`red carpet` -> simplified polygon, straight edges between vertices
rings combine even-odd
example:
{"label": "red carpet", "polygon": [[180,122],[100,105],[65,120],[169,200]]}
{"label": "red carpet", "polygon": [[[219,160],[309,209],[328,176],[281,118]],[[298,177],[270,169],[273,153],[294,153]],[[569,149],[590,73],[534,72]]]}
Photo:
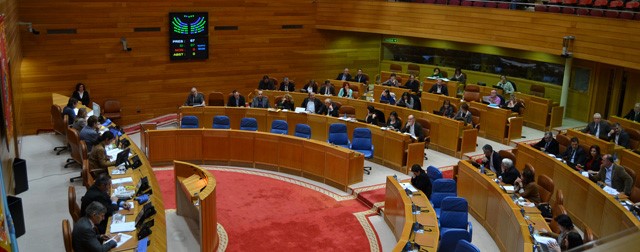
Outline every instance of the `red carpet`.
{"label": "red carpet", "polygon": [[[326,195],[307,188],[271,178],[234,172],[214,171],[211,173],[216,177],[217,183],[218,222],[225,228],[229,238],[228,251],[287,251],[291,250],[314,251],[369,251],[370,247],[368,238],[354,213],[368,210],[368,208],[356,200],[337,201]],[[175,208],[175,193],[172,170],[155,172],[164,197],[165,207],[169,209]]]}

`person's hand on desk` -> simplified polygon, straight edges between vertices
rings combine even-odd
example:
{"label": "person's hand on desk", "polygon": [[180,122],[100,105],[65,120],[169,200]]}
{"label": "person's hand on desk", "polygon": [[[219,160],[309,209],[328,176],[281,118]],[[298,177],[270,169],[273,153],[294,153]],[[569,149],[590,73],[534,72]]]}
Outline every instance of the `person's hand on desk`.
{"label": "person's hand on desk", "polygon": [[119,234],[114,235],[116,236],[109,236],[105,234],[104,234],[102,235],[101,236],[101,240],[102,238],[105,242],[106,243],[110,241],[111,240],[115,241],[116,243],[120,242],[121,235]]}
{"label": "person's hand on desk", "polygon": [[129,202],[123,202],[122,207],[124,210],[128,210],[131,209],[131,206]]}
{"label": "person's hand on desk", "polygon": [[557,252],[561,252],[561,248],[560,247],[556,242],[550,242],[547,244],[550,251]]}

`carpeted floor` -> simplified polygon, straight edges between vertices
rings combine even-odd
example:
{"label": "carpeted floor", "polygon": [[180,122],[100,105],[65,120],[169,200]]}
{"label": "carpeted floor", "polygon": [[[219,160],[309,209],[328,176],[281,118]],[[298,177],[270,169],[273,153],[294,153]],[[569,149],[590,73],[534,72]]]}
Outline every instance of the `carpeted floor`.
{"label": "carpeted floor", "polygon": [[[268,177],[251,175],[245,173],[211,170],[217,181],[218,221],[228,233],[229,244],[226,251],[286,251],[294,249],[308,251],[367,251],[372,250],[369,239],[361,224],[354,214],[367,211],[369,208],[356,199],[337,201],[331,197],[308,188]],[[172,169],[155,171],[159,183],[163,194],[166,209],[175,208],[175,190]]]}

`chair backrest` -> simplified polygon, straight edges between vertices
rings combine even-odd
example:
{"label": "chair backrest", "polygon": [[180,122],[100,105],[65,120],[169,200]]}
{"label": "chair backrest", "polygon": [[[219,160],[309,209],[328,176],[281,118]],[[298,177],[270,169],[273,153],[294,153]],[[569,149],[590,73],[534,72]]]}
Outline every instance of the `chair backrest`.
{"label": "chair backrest", "polygon": [[530,88],[530,94],[535,96],[544,97],[545,93],[545,87],[541,85],[533,84],[532,84]]}
{"label": "chair backrest", "polygon": [[276,134],[288,134],[288,124],[286,121],[282,120],[273,120],[272,123],[270,132]]}
{"label": "chair backrest", "polygon": [[425,137],[429,137],[430,135],[430,133],[431,125],[429,121],[423,118],[415,118],[416,122],[420,124],[422,126],[424,135]]}
{"label": "chair backrest", "polygon": [[359,150],[368,150],[368,151],[372,150],[373,144],[372,146],[372,141],[371,132],[369,128],[355,128],[353,134],[351,149],[358,151]]}
{"label": "chair backrest", "polygon": [[215,129],[230,129],[230,120],[228,116],[223,115],[219,115],[214,117],[212,127]]}
{"label": "chair backrest", "polygon": [[378,126],[386,126],[386,121],[384,112],[381,111],[377,109],[375,109],[374,113],[375,113],[378,120]]}
{"label": "chair backrest", "polygon": [[442,200],[440,208],[441,210],[439,219],[441,228],[457,228],[467,230],[468,222],[468,205],[467,201],[463,198],[457,197],[447,197]]}
{"label": "chair backrest", "polygon": [[586,226],[585,225],[583,241],[585,244],[594,240],[595,239],[594,236],[593,231],[590,227]]}
{"label": "chair backrest", "polygon": [[563,205],[564,203],[564,197],[563,193],[561,189],[559,189],[556,191],[556,195],[554,205]]}
{"label": "chair backrest", "polygon": [[432,184],[433,184],[435,180],[444,178],[442,173],[439,169],[434,166],[430,166],[432,165],[428,166],[426,170],[427,174],[427,175],[430,179]]}
{"label": "chair backrest", "polygon": [[448,229],[441,233],[441,238],[438,247],[438,251],[448,252],[449,251],[454,251],[457,245],[460,240],[471,241],[470,233],[466,230],[460,229]]}
{"label": "chair backrest", "polygon": [[[554,218],[562,214],[567,214],[567,212],[563,205],[558,205],[557,207],[553,208],[552,209],[552,215]],[[549,226],[552,232],[556,233],[560,233],[560,229],[559,224],[554,220],[556,219],[552,219],[552,220],[549,224]]]}
{"label": "chair backrest", "polygon": [[402,72],[402,65],[393,63],[391,64],[390,65],[390,71],[395,72]]}
{"label": "chair backrest", "polygon": [[354,107],[347,105],[342,105],[344,106],[340,106],[339,111],[340,116],[342,116],[346,114],[347,117],[355,117],[356,111]]}
{"label": "chair backrest", "polygon": [[452,179],[446,179],[436,179],[432,186],[432,194],[430,200],[435,208],[440,208],[442,200],[447,197],[451,196],[456,197],[457,195],[457,191],[456,182]]}
{"label": "chair backrest", "polygon": [[640,202],[640,188],[636,186],[633,186],[631,192],[630,196],[629,194],[629,198],[632,202],[636,203]]}
{"label": "chair backrest", "polygon": [[465,88],[463,95],[463,99],[468,102],[473,101],[480,101],[480,91],[478,86],[472,85],[467,85]]}
{"label": "chair backrest", "polygon": [[571,142],[569,138],[565,135],[561,134],[557,134],[559,135],[556,135],[556,140],[558,141],[559,145],[559,152],[562,153],[570,146]]}
{"label": "chair backrest", "polygon": [[71,226],[68,219],[63,219],[62,222],[62,230],[63,238],[65,249],[66,252],[73,252],[72,237],[72,233]]}
{"label": "chair backrest", "polygon": [[68,202],[69,212],[75,224],[81,217],[81,213],[80,215],[81,210],[76,200],[76,194],[75,187],[71,184],[68,188]]}
{"label": "chair backrest", "polygon": [[224,100],[224,95],[220,92],[211,92],[208,97],[208,101],[207,105],[210,106],[223,106],[225,105]]}
{"label": "chair backrest", "polygon": [[347,128],[345,124],[339,123],[335,123],[330,125],[329,129],[328,138],[328,142],[337,145],[349,145],[349,141],[348,137]]}
{"label": "chair backrest", "polygon": [[189,115],[187,116],[183,116],[181,120],[181,124],[180,127],[183,128],[199,128],[199,124],[198,117]]}
{"label": "chair backrest", "polygon": [[[83,186],[84,186],[88,189],[94,182],[94,178],[91,172],[90,171],[89,164],[87,159],[84,159],[82,163],[82,170],[81,174],[83,182]],[[86,143],[85,146],[86,148]]]}
{"label": "chair backrest", "polygon": [[624,170],[625,168],[626,173],[630,175],[632,179],[632,185],[635,185],[636,181],[636,172],[632,169],[626,166],[623,166]]}
{"label": "chair backrest", "polygon": [[255,131],[257,131],[258,128],[257,121],[255,118],[242,118],[241,121],[240,126],[240,130]]}
{"label": "chair backrest", "polygon": [[61,135],[66,135],[66,130],[68,126],[68,116],[66,115],[62,116],[62,108],[55,104],[51,106],[51,115],[52,125],[55,132]]}
{"label": "chair backrest", "polygon": [[512,160],[514,162],[516,161],[516,157],[512,152],[505,150],[500,150],[499,152],[499,156],[504,159],[504,158],[508,158]]}
{"label": "chair backrest", "polygon": [[455,251],[456,252],[480,252],[480,250],[474,245],[470,243],[470,242],[463,239],[461,240],[459,240],[456,246]]}
{"label": "chair backrest", "polygon": [[542,174],[537,176],[537,184],[542,202],[549,202],[554,191],[554,187],[555,187],[553,180],[549,177],[546,175]]}
{"label": "chair backrest", "polygon": [[303,138],[310,139],[311,135],[311,129],[309,125],[305,124],[297,124],[295,128],[294,136],[295,136]]}
{"label": "chair backrest", "polygon": [[[72,159],[79,164],[82,164],[83,155],[82,150],[80,145],[82,140],[80,139],[78,131],[71,127],[67,127],[67,141],[70,147],[70,151]],[[85,157],[86,159],[86,154]]]}
{"label": "chair backrest", "polygon": [[635,150],[639,148],[640,146],[640,131],[636,129],[627,128],[624,130],[628,133],[629,137],[629,147],[631,150]]}
{"label": "chair backrest", "polygon": [[118,100],[110,99],[108,100],[106,100],[104,104],[104,108],[103,113],[119,113],[121,109],[121,106],[119,101]]}
{"label": "chair backrest", "polygon": [[420,66],[416,64],[408,64],[407,74],[412,74],[416,76],[419,76],[420,74]]}

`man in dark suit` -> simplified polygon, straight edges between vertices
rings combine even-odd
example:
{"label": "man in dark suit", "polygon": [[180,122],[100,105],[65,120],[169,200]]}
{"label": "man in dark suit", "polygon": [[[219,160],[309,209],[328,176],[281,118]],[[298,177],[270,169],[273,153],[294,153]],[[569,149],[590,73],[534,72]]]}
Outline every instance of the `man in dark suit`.
{"label": "man in dark suit", "polygon": [[358,69],[357,74],[357,75],[353,77],[353,81],[361,83],[368,84],[368,76],[363,73],[362,69]]}
{"label": "man in dark suit", "polygon": [[74,251],[93,252],[104,252],[116,247],[120,239],[119,235],[115,236],[113,239],[103,234],[96,232],[96,225],[106,219],[105,214],[107,210],[100,202],[95,201],[87,206],[86,214],[77,221],[74,225],[72,233],[72,246]]}
{"label": "man in dark suit", "polygon": [[289,80],[289,78],[288,77],[284,77],[283,81],[280,85],[279,87],[279,91],[286,91],[291,92],[295,91],[295,86],[293,82]]}
{"label": "man in dark suit", "polygon": [[631,120],[636,122],[640,122],[640,103],[636,103],[634,107],[628,114],[623,117],[626,119]]}
{"label": "man in dark suit", "polygon": [[502,170],[501,168],[502,164],[502,160],[498,153],[499,152],[494,151],[491,145],[487,144],[482,147],[483,152],[485,156],[482,160],[482,162],[486,170],[488,168],[496,174],[496,178],[502,175]]}
{"label": "man in dark suit", "polygon": [[607,154],[603,156],[603,163],[601,168],[597,175],[597,180],[602,183],[615,189],[619,192],[623,192],[627,195],[631,194],[633,184],[633,180],[631,176],[627,173],[623,167],[615,164],[614,163],[613,155]]}
{"label": "man in dark suit", "polygon": [[516,179],[520,178],[520,174],[519,172],[515,167],[512,160],[507,158],[503,158],[501,162],[501,172],[500,176],[498,176],[501,181],[502,182],[506,184],[513,185]]}
{"label": "man in dark suit", "polygon": [[403,87],[411,90],[416,93],[419,92],[420,84],[421,83],[417,80],[416,80],[414,75],[412,74],[407,81]]}
{"label": "man in dark suit", "polygon": [[598,112],[593,115],[593,121],[586,126],[581,132],[596,136],[597,138],[608,140],[607,133],[609,133],[611,129],[609,125],[609,124],[604,121],[602,121],[601,116]]}
{"label": "man in dark suit", "polygon": [[353,80],[352,79],[352,77],[349,73],[349,69],[347,68],[345,68],[344,71],[337,76],[336,80],[349,81]]}
{"label": "man in dark suit", "polygon": [[324,85],[320,88],[319,93],[319,94],[324,95],[330,95],[335,96],[335,88],[331,85],[331,81],[329,80],[325,80]]}
{"label": "man in dark suit", "polygon": [[586,157],[586,153],[584,149],[583,148],[579,146],[579,142],[578,138],[574,137],[571,140],[571,144],[567,148],[564,153],[561,154],[562,158],[566,161],[569,166],[573,168],[578,164],[584,164],[585,162]]}
{"label": "man in dark suit", "polygon": [[403,133],[408,133],[412,136],[414,137],[420,142],[424,141],[424,137],[425,138],[422,126],[418,123],[415,123],[415,119],[413,115],[409,115],[405,127],[400,131]]}
{"label": "man in dark suit", "polygon": [[320,100],[315,98],[315,93],[311,92],[308,95],[308,97],[304,99],[301,106],[308,112],[311,113],[319,114],[321,113],[323,109],[323,105],[321,101]]}
{"label": "man in dark suit", "polygon": [[625,148],[629,148],[629,144],[630,138],[628,134],[622,127],[619,123],[615,123],[615,124],[613,128],[608,134],[608,138],[613,142],[618,145],[622,146]]}
{"label": "man in dark suit", "polygon": [[232,93],[232,96],[230,96],[227,105],[227,107],[244,107],[246,103],[245,100],[245,98],[236,90],[235,89]]}
{"label": "man in dark suit", "polygon": [[322,114],[334,117],[338,117],[339,115],[339,113],[338,108],[336,103],[332,102],[330,98],[326,98],[324,102],[323,110],[321,114]]}
{"label": "man in dark suit", "polygon": [[111,181],[111,177],[106,173],[102,173],[95,180],[93,185],[89,188],[85,194],[81,199],[81,215],[85,217],[88,206],[93,202],[98,202],[102,204],[106,209],[106,218],[97,225],[98,230],[102,234],[104,234],[106,230],[107,220],[108,217],[112,216],[112,214],[118,211],[120,206],[128,210],[129,205],[115,197],[110,197]]}
{"label": "man in dark suit", "polygon": [[544,152],[555,155],[556,157],[559,153],[559,142],[555,139],[554,138],[552,132],[545,132],[545,134],[543,138],[536,144],[532,146]]}
{"label": "man in dark suit", "polygon": [[443,83],[442,79],[438,78],[436,84],[432,85],[428,92],[434,94],[441,94],[447,96],[448,96],[448,89],[446,84],[444,83]]}
{"label": "man in dark suit", "polygon": [[258,89],[261,90],[275,90],[275,85],[268,75],[264,75],[262,80],[259,83]]}
{"label": "man in dark suit", "polygon": [[417,189],[421,191],[430,199],[430,198],[432,191],[432,185],[430,179],[427,174],[422,168],[419,164],[414,164],[411,168],[412,175],[411,184]]}
{"label": "man in dark suit", "polygon": [[260,91],[259,89],[258,94],[255,98],[254,96],[251,106],[251,107],[256,108],[269,108],[269,102],[268,97],[263,96],[263,93],[261,89]]}
{"label": "man in dark suit", "polygon": [[186,106],[205,106],[205,101],[204,96],[201,92],[200,94],[195,87],[192,87],[192,88],[189,95],[188,95],[187,99],[184,104]]}

